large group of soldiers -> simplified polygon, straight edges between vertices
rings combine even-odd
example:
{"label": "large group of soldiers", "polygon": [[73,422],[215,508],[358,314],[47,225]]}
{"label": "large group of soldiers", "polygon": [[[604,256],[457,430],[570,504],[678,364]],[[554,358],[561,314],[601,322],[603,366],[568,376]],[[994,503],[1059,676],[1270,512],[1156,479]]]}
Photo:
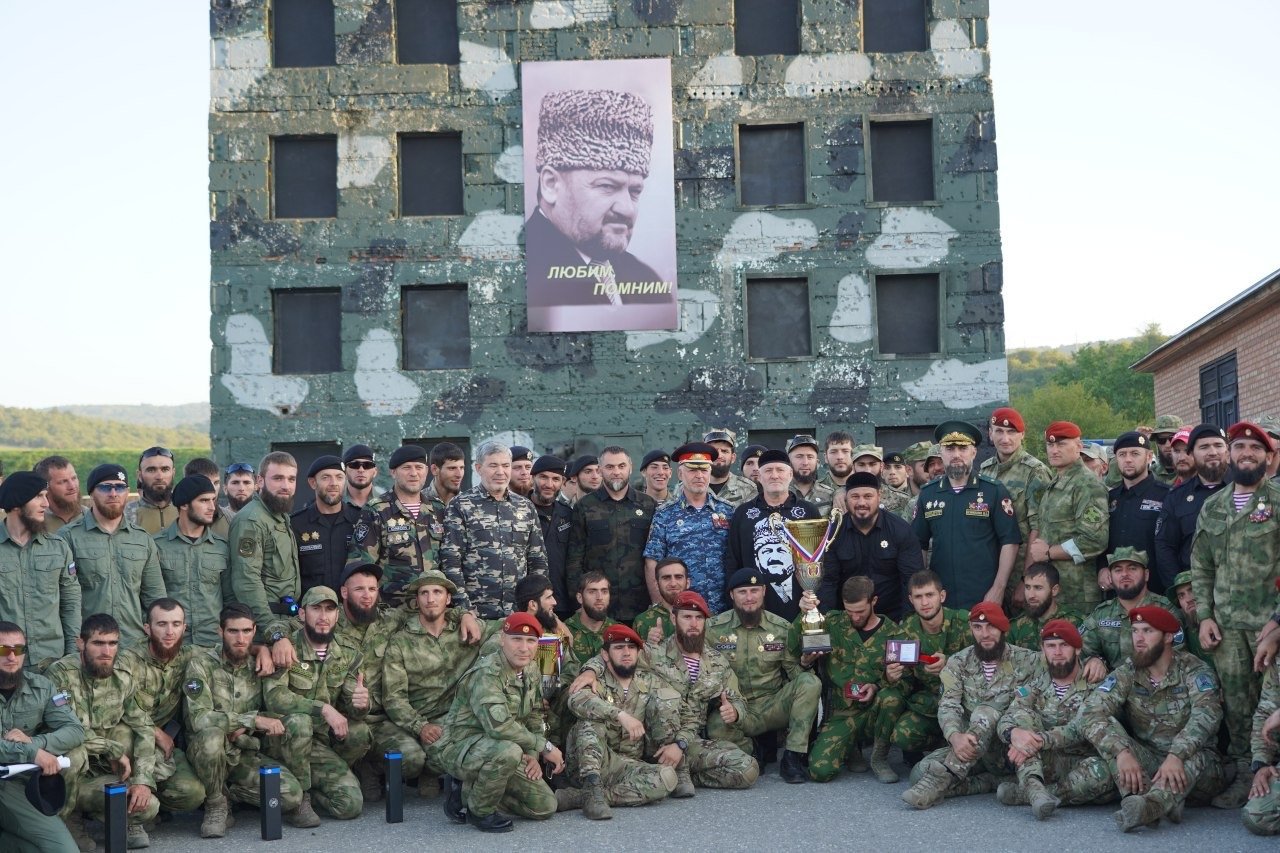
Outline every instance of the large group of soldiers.
{"label": "large group of soldiers", "polygon": [[[461,447],[402,445],[385,462],[391,486],[378,489],[379,460],[366,444],[316,459],[304,473],[314,498],[295,511],[299,464],[286,452],[224,466],[196,458],[178,475],[169,449],[144,450],[134,476],[110,463],[88,472],[86,500],[71,462],[55,455],[0,482],[0,762],[35,764],[33,779],[63,786],[0,781],[0,850],[94,850],[85,818],[104,818],[103,783],[126,785],[129,848],[145,847],[158,812],[202,809],[201,837],[220,838],[234,821],[232,805],[257,806],[261,767],[278,766],[283,820],[297,828],[353,818],[386,794],[386,754],[399,754],[404,778],[425,798],[440,797],[447,818],[492,833],[571,809],[602,821],[617,807],[695,796],[698,787],[747,788],[774,762],[786,783],[828,782],[847,770],[889,785],[909,776],[902,800],[920,810],[955,796],[989,793],[1044,820],[1061,806],[1119,802],[1114,821],[1122,831],[1182,820],[1185,804],[1237,809],[1252,833],[1280,833],[1280,483],[1280,434],[1272,423],[1186,426],[1169,416],[1101,445],[1064,420],[1045,430],[1046,465],[1026,450],[1020,413],[1000,407],[985,426],[993,454],[979,463],[984,431],[960,420],[940,424],[928,440],[889,454],[844,432],[793,436],[784,451],[740,443],[720,427],[673,451],[648,452],[637,471],[621,446],[569,460],[487,441],[475,450],[472,488]],[[827,523],[823,553],[805,552],[786,523]],[[798,561],[822,564],[819,584],[795,570]]]}

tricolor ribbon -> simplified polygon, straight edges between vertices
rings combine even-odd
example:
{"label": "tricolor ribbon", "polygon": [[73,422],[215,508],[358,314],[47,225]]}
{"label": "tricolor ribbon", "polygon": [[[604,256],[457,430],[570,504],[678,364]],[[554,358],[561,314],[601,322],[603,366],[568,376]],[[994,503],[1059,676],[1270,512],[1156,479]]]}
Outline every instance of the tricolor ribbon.
{"label": "tricolor ribbon", "polygon": [[813,563],[821,562],[826,550],[832,539],[832,525],[838,523],[837,517],[833,515],[820,543],[813,552],[809,552],[786,527],[785,522],[781,525],[784,538],[793,550],[802,557],[804,561]]}

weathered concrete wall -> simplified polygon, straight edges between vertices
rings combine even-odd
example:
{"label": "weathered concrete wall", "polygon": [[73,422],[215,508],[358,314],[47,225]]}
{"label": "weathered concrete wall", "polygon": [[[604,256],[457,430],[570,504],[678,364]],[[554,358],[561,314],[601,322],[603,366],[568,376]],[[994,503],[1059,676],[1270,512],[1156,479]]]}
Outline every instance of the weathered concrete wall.
{"label": "weathered concrete wall", "polygon": [[[272,69],[265,0],[212,0],[212,85],[210,139],[213,376],[211,392],[214,451],[220,458],[254,458],[272,441],[364,441],[385,452],[410,436],[522,434],[540,450],[558,451],[579,439],[624,435],[630,447],[674,446],[713,422],[741,429],[844,428],[871,440],[876,427],[929,424],[954,416],[978,418],[1007,395],[993,109],[986,41],[987,0],[933,0],[930,51],[895,55],[861,54],[857,0],[804,0],[801,56],[741,57],[733,55],[732,3],[727,0],[458,1],[461,65],[394,65],[390,8],[386,0],[337,0],[337,67]],[[669,56],[673,64],[681,328],[670,332],[530,335],[525,328],[522,240],[520,61]],[[734,184],[734,125],[742,120],[807,123],[809,206],[769,211],[739,209]],[[937,202],[914,207],[867,204],[864,117],[906,113],[935,117]],[[469,282],[471,306],[472,369],[413,372],[399,371],[400,289],[404,284]],[[342,373],[301,376],[271,375],[271,288],[342,288]],[[945,291],[941,357],[878,359],[873,350],[872,274],[884,272],[940,271]],[[336,220],[270,220],[269,137],[287,133],[336,133],[339,147],[339,208]],[[747,274],[809,277],[815,358],[801,361],[747,362],[744,350],[743,287]],[[396,133],[461,130],[465,165],[465,216],[397,219]]]}

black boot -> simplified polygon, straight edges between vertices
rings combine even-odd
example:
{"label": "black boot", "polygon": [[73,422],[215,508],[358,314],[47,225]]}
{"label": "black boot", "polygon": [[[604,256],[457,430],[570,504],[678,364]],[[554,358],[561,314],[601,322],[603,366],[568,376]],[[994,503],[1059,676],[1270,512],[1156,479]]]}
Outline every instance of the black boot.
{"label": "black boot", "polygon": [[467,816],[462,797],[462,781],[446,774],[444,778],[446,795],[443,806],[445,814],[451,822],[459,824],[467,823]]}
{"label": "black boot", "polygon": [[804,766],[802,754],[791,750],[784,750],[779,772],[785,782],[793,784],[804,783],[808,781],[808,776]]}
{"label": "black boot", "polygon": [[513,823],[511,819],[500,812],[496,811],[488,815],[481,817],[468,812],[465,821],[483,832],[496,833],[508,832],[513,830]]}

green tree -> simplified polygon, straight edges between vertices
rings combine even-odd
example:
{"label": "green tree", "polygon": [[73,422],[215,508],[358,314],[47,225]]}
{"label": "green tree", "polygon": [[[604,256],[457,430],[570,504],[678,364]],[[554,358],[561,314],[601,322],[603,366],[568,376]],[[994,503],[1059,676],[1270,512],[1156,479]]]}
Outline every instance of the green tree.
{"label": "green tree", "polygon": [[1128,419],[1127,430],[1141,423],[1150,424],[1155,417],[1153,375],[1131,371],[1130,366],[1166,340],[1158,325],[1148,325],[1139,337],[1124,342],[1105,342],[1088,345],[1077,351],[1073,359],[1059,367],[1049,379],[1060,386],[1078,382],[1090,396],[1104,402],[1115,412]]}
{"label": "green tree", "polygon": [[1067,384],[1050,384],[1042,386],[1024,397],[1014,397],[1010,402],[1023,416],[1026,427],[1026,446],[1029,451],[1043,460],[1045,456],[1043,436],[1049,424],[1063,419],[1077,423],[1086,439],[1112,439],[1133,427],[1128,417],[1114,411],[1108,403],[1090,394],[1081,382]]}

